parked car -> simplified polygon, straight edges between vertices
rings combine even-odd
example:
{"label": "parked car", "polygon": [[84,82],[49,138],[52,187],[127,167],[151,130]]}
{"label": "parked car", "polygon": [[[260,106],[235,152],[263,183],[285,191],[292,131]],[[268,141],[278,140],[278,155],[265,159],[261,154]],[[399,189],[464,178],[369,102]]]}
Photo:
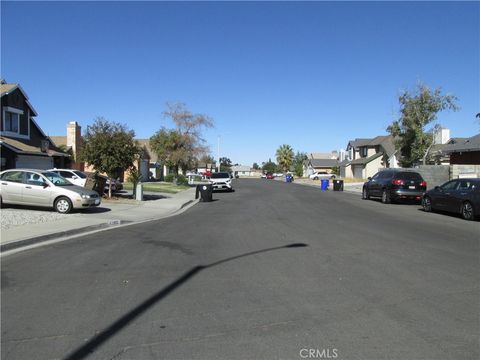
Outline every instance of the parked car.
{"label": "parked car", "polygon": [[274,174],[270,172],[267,173],[265,178],[268,179],[274,179]]}
{"label": "parked car", "polygon": [[211,185],[212,183],[213,189],[214,190],[223,190],[232,191],[232,180],[229,173],[227,172],[218,172],[216,173],[212,173],[210,178],[209,181]]}
{"label": "parked car", "polygon": [[380,197],[383,203],[390,203],[398,200],[411,199],[418,201],[420,203],[423,196],[426,190],[427,184],[419,173],[414,171],[407,171],[403,169],[387,169],[377,173],[372,177],[367,179],[370,181],[364,183],[362,193],[362,199],[370,199],[370,197]]}
{"label": "parked car", "polygon": [[75,185],[84,187],[86,183],[87,179],[87,174],[81,171],[73,169],[62,169],[54,168],[47,171],[55,172]]}
{"label": "parked car", "polygon": [[312,180],[327,179],[335,179],[337,175],[326,172],[316,172],[312,174],[308,177]]}
{"label": "parked car", "polygon": [[23,169],[13,169],[0,172],[0,204],[9,204],[24,205],[44,207],[53,207],[57,212],[65,214],[70,212],[73,209],[81,209],[100,205],[101,199],[98,193],[73,184],[58,174],[47,170]]}
{"label": "parked car", "polygon": [[[122,183],[117,179],[113,179],[112,186],[112,192],[115,192],[123,190],[123,183]],[[110,180],[107,176],[98,174],[95,176],[97,176],[103,179],[104,184],[105,182],[104,191],[105,193],[108,192],[109,188]],[[96,174],[94,173],[89,172],[85,174],[87,174],[93,176]]]}
{"label": "parked car", "polygon": [[480,215],[480,179],[468,178],[463,179],[458,179],[449,181],[426,192],[423,197],[422,204],[424,211],[429,212],[436,210],[445,211],[460,214],[465,220],[472,220]]}

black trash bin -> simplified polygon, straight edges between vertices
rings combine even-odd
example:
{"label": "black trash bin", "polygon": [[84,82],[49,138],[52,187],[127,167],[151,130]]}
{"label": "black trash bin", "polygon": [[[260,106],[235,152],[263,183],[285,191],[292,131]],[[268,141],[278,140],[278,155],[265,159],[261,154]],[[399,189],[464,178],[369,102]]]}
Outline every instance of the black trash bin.
{"label": "black trash bin", "polygon": [[333,180],[333,190],[336,191],[343,191],[344,187],[344,181],[342,180]]}
{"label": "black trash bin", "polygon": [[200,185],[197,185],[196,190],[196,194],[195,198],[197,199],[200,195],[200,201],[203,202],[208,202],[212,201],[213,187],[213,185],[209,184],[204,184]]}

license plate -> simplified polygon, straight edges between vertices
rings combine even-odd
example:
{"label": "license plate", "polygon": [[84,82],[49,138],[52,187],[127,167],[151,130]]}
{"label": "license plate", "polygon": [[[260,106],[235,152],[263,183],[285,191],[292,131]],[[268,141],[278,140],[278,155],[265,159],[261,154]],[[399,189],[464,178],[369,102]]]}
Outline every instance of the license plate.
{"label": "license plate", "polygon": [[98,199],[95,200],[95,205],[96,205],[100,204],[100,200]]}
{"label": "license plate", "polygon": [[409,189],[415,189],[415,186],[409,186]]}

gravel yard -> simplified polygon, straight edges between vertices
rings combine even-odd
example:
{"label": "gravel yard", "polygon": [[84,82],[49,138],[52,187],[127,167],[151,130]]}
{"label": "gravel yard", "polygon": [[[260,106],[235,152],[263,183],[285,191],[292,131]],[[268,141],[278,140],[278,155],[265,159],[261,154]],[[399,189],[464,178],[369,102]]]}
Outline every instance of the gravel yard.
{"label": "gravel yard", "polygon": [[64,219],[67,217],[72,216],[72,214],[60,214],[56,212],[52,211],[44,210],[20,209],[14,208],[6,208],[0,210],[1,225],[1,229],[8,229],[17,226],[32,224],[43,223],[55,221]]}

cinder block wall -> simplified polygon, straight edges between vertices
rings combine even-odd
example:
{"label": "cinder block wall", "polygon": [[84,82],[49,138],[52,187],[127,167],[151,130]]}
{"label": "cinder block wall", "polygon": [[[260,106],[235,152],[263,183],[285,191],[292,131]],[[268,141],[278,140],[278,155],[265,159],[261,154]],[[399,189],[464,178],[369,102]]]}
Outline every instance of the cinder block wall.
{"label": "cinder block wall", "polygon": [[416,169],[420,173],[423,178],[427,183],[427,189],[431,189],[437,186],[442,184],[450,179],[450,165],[421,165]]}

